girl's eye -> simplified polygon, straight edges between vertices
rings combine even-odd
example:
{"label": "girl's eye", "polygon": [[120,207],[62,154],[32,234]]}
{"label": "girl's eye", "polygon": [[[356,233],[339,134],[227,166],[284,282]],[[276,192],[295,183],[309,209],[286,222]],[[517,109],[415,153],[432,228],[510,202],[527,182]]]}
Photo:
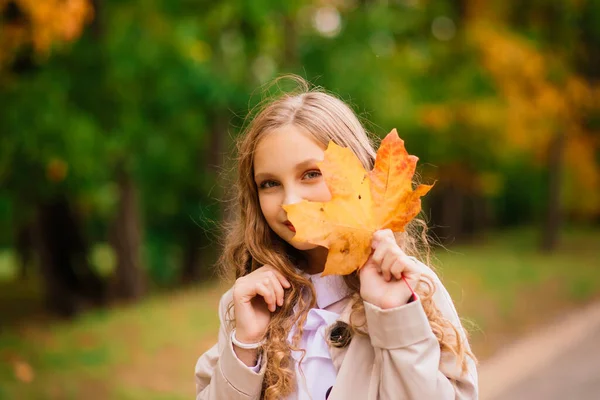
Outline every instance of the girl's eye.
{"label": "girl's eye", "polygon": [[278,185],[279,184],[275,181],[271,180],[268,180],[261,182],[259,186],[260,189],[266,189],[274,187]]}
{"label": "girl's eye", "polygon": [[318,170],[312,170],[305,173],[304,178],[309,179],[314,179],[322,176],[322,173]]}

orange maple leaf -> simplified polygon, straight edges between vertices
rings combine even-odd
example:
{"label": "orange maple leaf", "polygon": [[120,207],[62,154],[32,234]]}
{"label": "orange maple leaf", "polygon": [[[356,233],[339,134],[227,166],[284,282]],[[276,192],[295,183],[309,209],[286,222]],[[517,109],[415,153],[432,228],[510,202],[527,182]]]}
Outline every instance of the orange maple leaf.
{"label": "orange maple leaf", "polygon": [[294,240],[323,246],[329,249],[328,255],[323,275],[337,274],[346,275],[363,266],[371,253],[371,242],[374,232],[381,229],[390,229],[395,232],[404,231],[405,227],[421,210],[421,197],[427,193],[433,185],[420,185],[413,191],[412,180],[418,158],[407,153],[402,140],[394,129],[383,140],[377,154],[374,169],[367,173],[358,159],[352,151],[330,142],[325,153],[324,161],[317,163],[333,198],[327,202],[311,202],[304,200],[298,203],[283,206],[290,221],[296,229]]}

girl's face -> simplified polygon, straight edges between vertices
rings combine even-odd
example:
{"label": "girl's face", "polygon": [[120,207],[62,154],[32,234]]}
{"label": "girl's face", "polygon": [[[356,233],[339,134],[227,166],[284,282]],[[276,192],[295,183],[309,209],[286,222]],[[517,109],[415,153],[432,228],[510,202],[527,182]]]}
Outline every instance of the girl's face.
{"label": "girl's face", "polygon": [[318,246],[308,243],[300,243],[291,240],[295,234],[295,230],[282,207],[283,205],[295,203],[305,200],[319,202],[325,202],[331,200],[331,194],[316,163],[324,159],[325,146],[318,142],[301,128],[293,125],[287,125],[269,132],[258,144],[254,156],[254,177],[258,190],[258,196],[262,212],[268,225],[279,237],[299,250],[309,250]]}

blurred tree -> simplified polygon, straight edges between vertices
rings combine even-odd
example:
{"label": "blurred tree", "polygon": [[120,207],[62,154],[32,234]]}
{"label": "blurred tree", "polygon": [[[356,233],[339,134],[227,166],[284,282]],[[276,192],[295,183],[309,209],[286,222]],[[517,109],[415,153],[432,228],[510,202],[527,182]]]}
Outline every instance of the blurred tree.
{"label": "blurred tree", "polygon": [[[152,0],[145,1],[85,0],[0,0],[0,130],[0,204],[11,203],[13,235],[23,259],[27,259],[25,231],[37,228],[34,242],[45,257],[43,270],[63,276],[60,285],[48,281],[47,287],[65,287],[71,300],[95,291],[91,269],[83,255],[93,243],[109,241],[116,257],[116,269],[109,271],[114,296],[138,299],[149,285],[171,285],[198,281],[210,275],[215,254],[231,165],[224,155],[232,149],[232,137],[249,122],[242,117],[262,99],[262,85],[280,73],[295,72],[337,94],[353,106],[377,136],[397,126],[411,153],[420,155],[424,180],[439,180],[428,199],[431,219],[439,235],[450,240],[479,236],[488,226],[537,221],[546,208],[546,246],[551,247],[560,209],[579,219],[600,215],[598,156],[598,56],[600,8],[595,1],[564,2],[535,0],[529,3],[465,0],[396,1],[257,1],[226,0],[219,2]],[[74,238],[64,243],[52,235]],[[77,292],[78,285],[88,285],[91,289]],[[47,221],[69,221],[57,227]]]}
{"label": "blurred tree", "polygon": [[[570,191],[590,191],[590,195],[566,206],[588,216],[600,213],[600,172],[597,161],[598,144],[594,139],[600,127],[589,124],[590,118],[597,113],[600,102],[600,88],[593,78],[594,70],[587,55],[592,54],[599,43],[594,34],[595,24],[586,23],[586,16],[592,14],[600,15],[595,2],[534,1],[524,5],[508,7],[503,3],[476,12],[472,10],[472,39],[481,50],[483,64],[495,81],[503,103],[496,124],[504,128],[503,133],[508,145],[532,155],[534,160],[545,165],[547,173],[547,193],[543,223],[541,248],[550,251],[556,246],[560,223],[565,206],[561,200],[565,195],[565,179],[569,171],[579,182]],[[511,26],[516,33],[508,30]]]}
{"label": "blurred tree", "polygon": [[[38,255],[48,304],[52,310],[63,315],[73,315],[86,303],[102,303],[104,299],[103,286],[87,261],[87,245],[79,214],[72,209],[68,186],[64,182],[68,175],[70,166],[65,160],[71,149],[65,147],[59,126],[65,123],[62,119],[68,106],[57,89],[64,77],[43,73],[38,67],[49,59],[52,47],[62,47],[78,38],[85,24],[91,17],[91,9],[86,1],[50,2],[15,1],[0,1],[1,22],[0,29],[0,77],[2,130],[2,150],[0,178],[14,205],[12,216],[15,232],[13,236],[23,265],[29,262],[30,246],[34,246]],[[72,127],[85,128],[86,120],[76,115],[67,122]],[[43,89],[31,82],[36,80],[47,83]],[[40,108],[35,96],[45,105]]]}
{"label": "blurred tree", "polygon": [[51,52],[51,48],[59,44],[72,42],[80,37],[84,27],[93,17],[93,11],[87,0],[71,0],[66,2],[61,0],[46,0],[42,1],[28,0],[0,0],[0,10],[2,17],[2,26],[0,38],[0,72],[7,68],[19,72],[32,67],[35,63],[47,58]]}

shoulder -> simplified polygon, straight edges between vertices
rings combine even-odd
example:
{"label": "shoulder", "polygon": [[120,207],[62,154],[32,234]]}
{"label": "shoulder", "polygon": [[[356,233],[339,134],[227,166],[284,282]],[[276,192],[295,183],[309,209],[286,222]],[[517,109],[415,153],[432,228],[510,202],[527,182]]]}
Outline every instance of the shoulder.
{"label": "shoulder", "polygon": [[417,265],[420,272],[423,276],[428,277],[436,290],[439,288],[445,289],[440,278],[436,272],[432,268],[415,257],[409,256],[410,259]]}
{"label": "shoulder", "polygon": [[226,292],[222,294],[219,303],[219,308],[221,308],[228,305],[232,303],[233,299],[233,286],[226,291]]}
{"label": "shoulder", "polygon": [[422,275],[429,278],[430,284],[432,285],[431,289],[433,292],[432,298],[435,305],[444,318],[448,320],[460,330],[463,335],[465,333],[459,316],[454,303],[448,291],[437,274],[432,268],[415,258],[411,257],[420,267]]}
{"label": "shoulder", "polygon": [[227,323],[234,320],[233,309],[233,287],[230,287],[221,297],[219,303],[219,307],[218,309],[219,313],[219,317],[222,323]]}

